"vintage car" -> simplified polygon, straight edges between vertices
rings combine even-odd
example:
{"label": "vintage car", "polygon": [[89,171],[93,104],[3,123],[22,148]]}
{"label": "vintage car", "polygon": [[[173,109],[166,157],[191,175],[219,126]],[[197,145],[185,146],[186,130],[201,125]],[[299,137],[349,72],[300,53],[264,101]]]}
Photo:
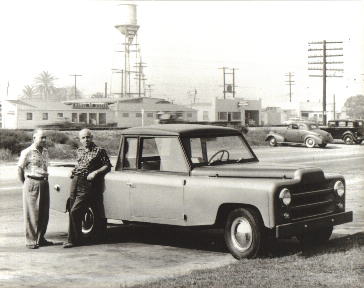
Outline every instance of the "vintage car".
{"label": "vintage car", "polygon": [[343,140],[345,144],[349,145],[356,144],[361,144],[364,139],[364,120],[328,120],[328,126],[321,126],[320,129],[328,132],[332,135],[334,139],[339,139]]}
{"label": "vintage car", "polygon": [[311,148],[315,147],[317,145],[322,148],[325,147],[328,143],[332,143],[333,139],[330,133],[325,131],[321,130],[317,124],[310,122],[298,122],[290,124],[286,127],[277,127],[271,130],[267,135],[265,141],[269,141],[269,145],[273,147],[283,143],[287,144],[289,143],[302,144],[302,143],[306,145],[306,147]]}
{"label": "vintage car", "polygon": [[[319,243],[329,239],[333,230],[332,226],[352,221],[352,212],[345,211],[345,179],[340,175],[326,175],[320,168],[271,164],[261,164],[242,134],[236,129],[224,127],[186,124],[161,124],[142,128],[130,128],[122,131],[119,153],[115,167],[105,176],[104,184],[98,186],[103,197],[104,213],[99,213],[98,205],[91,203],[84,217],[83,230],[85,237],[103,232],[105,228],[104,218],[121,220],[125,223],[139,222],[204,229],[209,228],[223,228],[226,247],[236,259],[257,257],[269,239],[278,238],[296,237],[304,243]],[[70,165],[65,165],[69,167],[50,167],[51,208],[65,212],[70,183]]]}

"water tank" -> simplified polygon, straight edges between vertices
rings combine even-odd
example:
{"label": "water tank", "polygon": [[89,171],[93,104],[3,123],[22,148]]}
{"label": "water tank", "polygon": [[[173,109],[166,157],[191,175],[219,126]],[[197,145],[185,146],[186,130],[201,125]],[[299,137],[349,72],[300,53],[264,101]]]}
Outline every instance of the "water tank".
{"label": "water tank", "polygon": [[113,11],[114,15],[115,22],[115,26],[124,25],[137,25],[137,18],[136,5],[134,4],[122,4],[115,7],[117,8]]}

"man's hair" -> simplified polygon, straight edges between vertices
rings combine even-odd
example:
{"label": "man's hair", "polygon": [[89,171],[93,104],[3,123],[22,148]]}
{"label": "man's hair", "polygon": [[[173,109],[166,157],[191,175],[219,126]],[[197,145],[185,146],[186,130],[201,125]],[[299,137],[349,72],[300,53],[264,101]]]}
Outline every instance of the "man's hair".
{"label": "man's hair", "polygon": [[38,128],[34,130],[33,133],[33,140],[37,134],[41,132],[45,133],[44,132],[44,130],[40,128]]}
{"label": "man's hair", "polygon": [[93,136],[92,131],[90,129],[86,128],[83,129],[79,131],[79,135],[80,137],[81,133],[86,133],[90,135],[91,136]]}

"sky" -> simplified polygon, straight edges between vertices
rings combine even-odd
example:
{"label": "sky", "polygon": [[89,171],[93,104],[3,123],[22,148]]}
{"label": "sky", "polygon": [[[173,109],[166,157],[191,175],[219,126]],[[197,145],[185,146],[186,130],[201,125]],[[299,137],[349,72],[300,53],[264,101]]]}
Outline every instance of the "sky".
{"label": "sky", "polygon": [[168,98],[178,103],[190,103],[189,91],[197,90],[197,101],[206,102],[215,97],[222,97],[223,74],[220,67],[236,68],[237,97],[262,100],[264,106],[284,106],[289,104],[289,90],[287,73],[294,73],[292,90],[294,103],[301,101],[322,101],[322,78],[308,77],[308,43],[314,41],[344,41],[341,45],[331,47],[343,47],[343,71],[343,78],[329,78],[327,84],[327,101],[329,106],[335,93],[337,107],[341,106],[348,97],[364,93],[364,1],[166,1],[46,0],[5,0],[0,2],[0,99],[14,99],[22,95],[24,85],[32,85],[36,76],[43,71],[47,71],[56,77],[56,87],[74,86],[74,79],[70,74],[82,74],[77,79],[77,87],[85,96],[104,91],[104,83],[107,82],[113,93],[120,89],[120,74],[112,74],[112,68],[121,68],[121,51],[122,34],[113,26],[124,22],[118,4],[132,3],[137,5],[138,39],[141,48],[147,82],[152,85],[152,96]]}

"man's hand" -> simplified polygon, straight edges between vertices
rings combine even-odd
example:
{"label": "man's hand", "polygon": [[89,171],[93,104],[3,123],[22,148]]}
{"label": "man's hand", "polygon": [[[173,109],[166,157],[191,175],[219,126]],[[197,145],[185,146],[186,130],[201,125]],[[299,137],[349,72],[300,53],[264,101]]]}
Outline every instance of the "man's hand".
{"label": "man's hand", "polygon": [[92,181],[96,176],[97,175],[97,171],[93,171],[95,172],[90,172],[92,173],[88,174],[87,179],[88,181]]}

